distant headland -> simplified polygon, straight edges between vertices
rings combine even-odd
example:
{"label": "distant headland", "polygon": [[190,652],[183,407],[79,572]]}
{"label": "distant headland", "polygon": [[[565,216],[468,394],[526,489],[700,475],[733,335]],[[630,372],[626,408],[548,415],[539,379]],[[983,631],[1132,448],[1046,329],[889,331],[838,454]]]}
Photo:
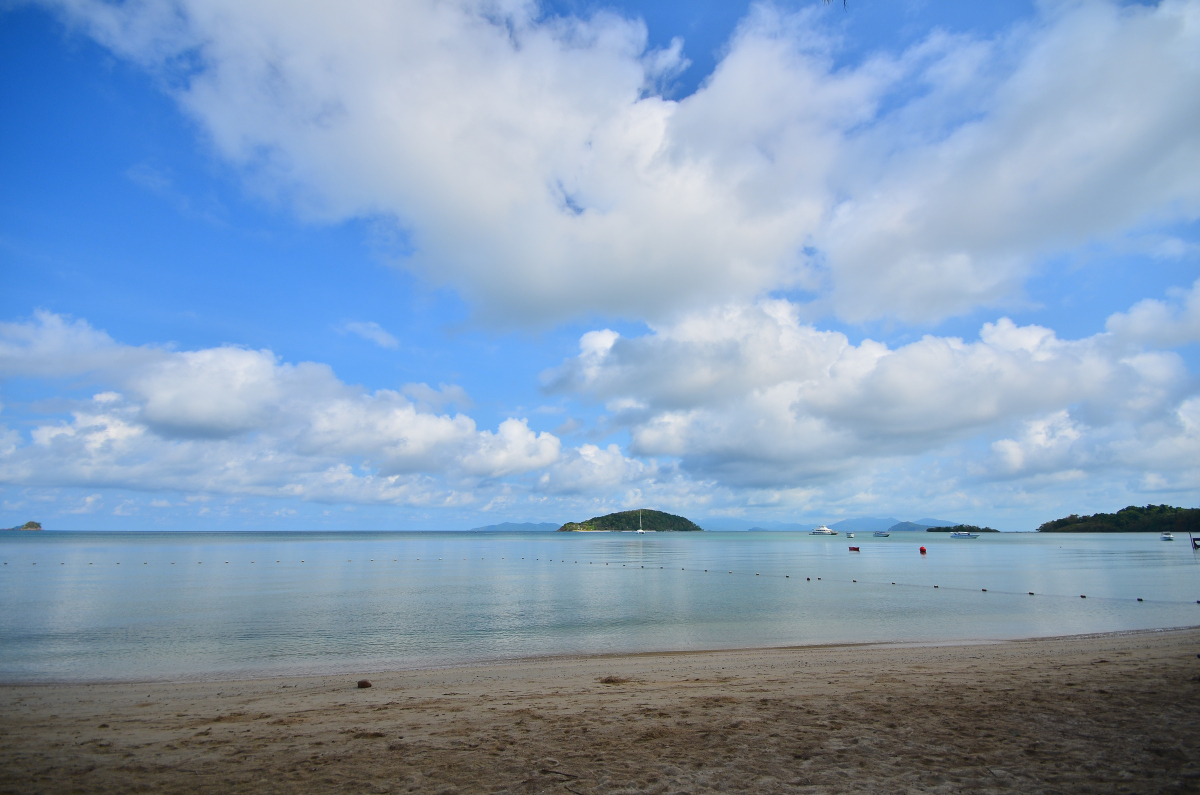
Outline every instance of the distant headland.
{"label": "distant headland", "polygon": [[34,521],[27,521],[24,525],[10,528],[2,528],[2,530],[15,531],[40,531],[43,529],[41,523]]}
{"label": "distant headland", "polygon": [[639,530],[639,514],[642,529],[649,532],[703,531],[701,527],[684,517],[650,509],[643,509],[619,512],[597,517],[581,522],[569,522],[559,527],[558,532],[625,532]]}
{"label": "distant headland", "polygon": [[1174,507],[1166,505],[1148,505],[1144,507],[1129,506],[1115,513],[1099,513],[1087,516],[1072,515],[1045,523],[1038,528],[1038,532],[1172,532],[1200,534],[1200,509]]}

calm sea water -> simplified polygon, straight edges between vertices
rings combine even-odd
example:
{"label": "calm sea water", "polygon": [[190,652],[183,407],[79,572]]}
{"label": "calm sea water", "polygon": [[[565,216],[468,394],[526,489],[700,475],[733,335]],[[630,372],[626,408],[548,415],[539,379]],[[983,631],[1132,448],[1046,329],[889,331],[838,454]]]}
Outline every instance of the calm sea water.
{"label": "calm sea water", "polygon": [[1153,534],[1089,535],[991,534],[969,541],[926,532],[830,539],[792,533],[602,534],[512,533],[85,533],[0,534],[0,681],[188,679],[310,673],[342,673],[457,664],[547,655],[754,647],[845,642],[925,642],[998,639],[1200,625],[1200,562],[1185,539],[1165,543]]}

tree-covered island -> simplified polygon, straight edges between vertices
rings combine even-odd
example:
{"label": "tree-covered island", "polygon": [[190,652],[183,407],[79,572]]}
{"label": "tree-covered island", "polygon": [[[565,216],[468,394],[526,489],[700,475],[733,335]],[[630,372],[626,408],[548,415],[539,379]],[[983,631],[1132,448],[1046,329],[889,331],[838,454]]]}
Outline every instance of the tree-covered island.
{"label": "tree-covered island", "polygon": [[3,530],[18,531],[40,531],[43,529],[41,523],[34,521],[29,521],[22,525],[17,527],[7,528],[3,528]]}
{"label": "tree-covered island", "polygon": [[946,533],[959,532],[982,533],[988,533],[999,532],[998,530],[988,527],[981,527],[965,524],[941,527],[942,526],[926,528],[926,532]]}
{"label": "tree-covered island", "polygon": [[1038,528],[1038,532],[1163,532],[1200,534],[1200,509],[1174,507],[1166,505],[1148,505],[1144,507],[1129,506],[1114,513],[1099,513],[1088,516],[1073,515],[1044,523]]}
{"label": "tree-covered island", "polygon": [[558,532],[625,532],[639,530],[639,514],[642,529],[649,532],[702,531],[702,528],[684,517],[649,509],[643,509],[619,512],[597,517],[581,522],[569,522],[559,527]]}

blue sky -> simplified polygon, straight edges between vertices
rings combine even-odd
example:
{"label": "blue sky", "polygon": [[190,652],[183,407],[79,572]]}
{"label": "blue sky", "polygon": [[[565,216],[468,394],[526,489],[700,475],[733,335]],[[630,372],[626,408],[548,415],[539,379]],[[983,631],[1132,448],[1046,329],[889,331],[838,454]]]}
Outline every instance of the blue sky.
{"label": "blue sky", "polygon": [[328,4],[181,2],[111,4],[80,1],[9,4],[0,14],[0,241],[0,526],[37,518],[57,528],[464,528],[505,521],[566,521],[642,505],[721,525],[831,521],[860,515],[932,516],[1019,531],[1060,516],[1151,503],[1195,505],[1200,497],[1200,138],[1200,3],[1019,2],[675,3],[374,2],[341,11]]}

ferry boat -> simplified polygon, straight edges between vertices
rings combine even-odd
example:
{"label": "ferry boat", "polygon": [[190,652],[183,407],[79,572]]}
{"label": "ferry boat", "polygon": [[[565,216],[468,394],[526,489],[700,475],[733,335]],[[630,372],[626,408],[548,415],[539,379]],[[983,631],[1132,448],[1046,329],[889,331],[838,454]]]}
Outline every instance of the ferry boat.
{"label": "ferry boat", "polygon": [[824,525],[822,525],[810,531],[810,535],[821,536],[835,536],[839,534],[835,531]]}
{"label": "ferry boat", "polygon": [[979,534],[962,531],[951,532],[950,537],[953,538],[964,538],[971,539],[978,538]]}

